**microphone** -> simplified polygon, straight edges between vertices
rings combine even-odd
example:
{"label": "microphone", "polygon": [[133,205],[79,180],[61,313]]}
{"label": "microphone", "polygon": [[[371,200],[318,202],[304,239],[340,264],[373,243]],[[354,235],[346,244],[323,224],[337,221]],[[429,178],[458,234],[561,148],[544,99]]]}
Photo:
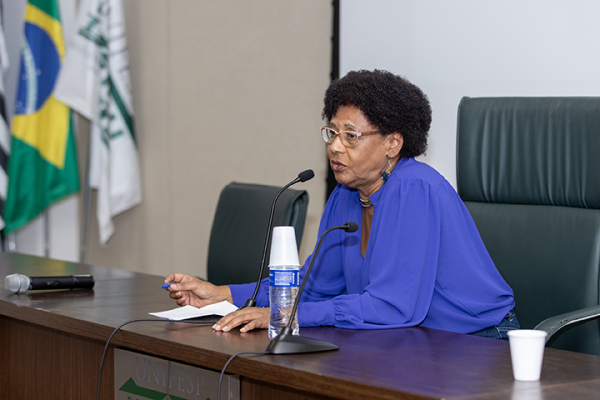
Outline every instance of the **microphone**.
{"label": "microphone", "polygon": [[92,289],[95,283],[92,275],[51,276],[41,277],[29,277],[19,274],[13,274],[5,277],[5,281],[4,285],[6,290],[15,293],[20,293],[29,290],[42,290],[65,289]]}
{"label": "microphone", "polygon": [[280,195],[289,187],[299,182],[304,182],[313,178],[314,174],[313,170],[309,169],[298,174],[298,177],[282,188],[276,195],[272,203],[268,225],[267,233],[258,277],[254,292],[251,299],[248,299],[245,304],[241,307],[239,309],[256,306],[256,298],[260,287],[262,274],[263,274],[266,257],[273,221],[273,219],[276,203]]}
{"label": "microphone", "polygon": [[289,320],[288,325],[284,327],[280,334],[271,340],[265,351],[268,354],[285,354],[306,353],[326,351],[340,349],[337,345],[324,341],[304,337],[296,335],[292,335],[292,325],[296,315],[299,301],[322,244],[325,237],[331,230],[342,229],[350,233],[354,232],[358,230],[358,224],[355,222],[346,222],[345,224],[330,228],[324,232],[320,239],[308,269],[305,274],[303,282],[298,291]]}

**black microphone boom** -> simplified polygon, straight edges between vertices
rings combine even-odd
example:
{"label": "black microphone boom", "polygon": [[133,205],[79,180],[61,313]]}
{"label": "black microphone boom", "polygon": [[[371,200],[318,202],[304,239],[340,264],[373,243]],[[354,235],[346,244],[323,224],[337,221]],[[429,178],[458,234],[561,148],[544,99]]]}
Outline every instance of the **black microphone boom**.
{"label": "black microphone boom", "polygon": [[281,189],[276,195],[272,203],[268,224],[267,232],[258,278],[252,298],[248,299],[245,304],[241,307],[239,309],[256,306],[256,298],[260,287],[262,275],[264,270],[265,263],[273,221],[273,219],[276,203],[280,195],[289,187],[299,182],[304,182],[313,178],[314,174],[313,170],[309,169],[298,174],[298,177],[296,178]]}
{"label": "black microphone boom", "polygon": [[271,340],[265,351],[268,354],[288,354],[317,352],[335,350],[340,349],[337,345],[324,341],[304,337],[297,335],[292,335],[292,324],[296,315],[299,301],[322,244],[324,238],[331,230],[342,229],[348,232],[354,232],[358,230],[358,224],[355,222],[346,222],[345,224],[330,228],[323,233],[315,250],[313,257],[304,277],[302,284],[299,289],[290,315],[288,324],[281,332],[278,336]]}

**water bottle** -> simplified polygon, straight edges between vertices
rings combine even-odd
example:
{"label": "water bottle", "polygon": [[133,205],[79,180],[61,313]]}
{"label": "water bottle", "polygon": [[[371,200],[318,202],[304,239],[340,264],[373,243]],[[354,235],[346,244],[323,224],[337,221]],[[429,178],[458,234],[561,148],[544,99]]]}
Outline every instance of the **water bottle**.
{"label": "water bottle", "polygon": [[[299,271],[300,267],[296,242],[294,227],[288,226],[282,226],[273,228],[273,236],[271,244],[271,250],[269,267],[270,271],[269,289],[270,311],[269,336],[272,339],[278,335],[285,326],[289,323],[289,319],[298,290],[299,286]],[[299,329],[297,315],[293,322],[292,329],[292,334],[299,335]]]}

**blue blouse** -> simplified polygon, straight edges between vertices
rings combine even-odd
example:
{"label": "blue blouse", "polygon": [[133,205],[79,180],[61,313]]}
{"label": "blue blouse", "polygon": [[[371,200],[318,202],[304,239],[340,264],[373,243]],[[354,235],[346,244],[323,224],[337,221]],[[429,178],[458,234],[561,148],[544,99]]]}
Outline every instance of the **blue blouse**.
{"label": "blue blouse", "polygon": [[[498,324],[514,306],[513,292],[498,272],[485,247],[467,209],[452,186],[433,168],[412,158],[401,159],[388,180],[379,191],[371,195],[374,212],[366,256],[361,255],[360,246],[361,229],[351,234],[337,229],[326,236],[302,296],[298,311],[299,325],[304,326],[332,325],[338,327],[360,329],[377,329],[416,326],[421,326],[463,333],[471,333]],[[358,191],[339,184],[329,198],[320,222],[319,238],[326,229],[352,221],[362,224],[362,212]],[[255,284],[230,286],[234,303],[240,307],[252,295]],[[269,306],[268,279],[262,281],[257,300],[258,306]],[[313,255],[307,259],[300,273],[301,282]]]}

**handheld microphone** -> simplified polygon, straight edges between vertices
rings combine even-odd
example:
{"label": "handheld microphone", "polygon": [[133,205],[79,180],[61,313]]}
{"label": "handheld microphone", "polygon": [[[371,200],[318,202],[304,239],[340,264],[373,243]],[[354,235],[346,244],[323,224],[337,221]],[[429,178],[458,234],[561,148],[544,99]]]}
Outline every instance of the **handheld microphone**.
{"label": "handheld microphone", "polygon": [[19,274],[13,274],[5,277],[5,281],[4,285],[6,290],[15,293],[20,293],[29,290],[42,290],[65,289],[92,289],[95,283],[92,275],[51,276],[43,277],[29,277]]}
{"label": "handheld microphone", "polygon": [[335,350],[340,349],[337,345],[324,341],[304,337],[296,335],[292,335],[292,325],[296,315],[299,301],[324,239],[331,230],[342,229],[350,233],[358,230],[358,224],[355,222],[346,222],[345,224],[330,228],[324,232],[320,239],[308,269],[307,270],[302,283],[298,291],[287,326],[283,328],[280,334],[271,340],[265,352],[269,354],[286,354],[305,353]]}
{"label": "handheld microphone", "polygon": [[260,286],[266,258],[273,221],[273,219],[276,203],[280,195],[289,187],[299,182],[304,182],[313,178],[314,174],[313,170],[309,169],[298,174],[298,177],[282,188],[276,195],[272,203],[265,242],[258,278],[252,298],[247,300],[245,304],[241,307],[239,309],[256,306],[256,299]]}

